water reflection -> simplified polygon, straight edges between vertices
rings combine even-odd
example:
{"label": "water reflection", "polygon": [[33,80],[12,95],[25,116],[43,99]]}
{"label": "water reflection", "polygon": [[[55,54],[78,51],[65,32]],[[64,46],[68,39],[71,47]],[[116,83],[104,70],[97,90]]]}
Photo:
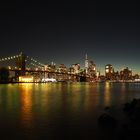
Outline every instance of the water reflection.
{"label": "water reflection", "polygon": [[[10,128],[20,134],[21,130],[23,132],[21,136],[25,135],[27,136],[23,138],[31,139],[44,139],[39,137],[42,136],[49,140],[56,135],[62,137],[64,133],[69,134],[71,131],[71,136],[70,138],[76,134],[78,136],[91,134],[92,135],[96,126],[97,117],[101,114],[102,111],[105,106],[114,106],[119,107],[126,102],[131,100],[134,98],[140,98],[140,84],[134,85],[135,84],[112,83],[105,83],[58,83],[36,84],[22,84],[4,85],[0,85],[0,125],[1,123],[0,130],[5,126],[5,131]],[[30,134],[31,137],[29,138],[27,134]],[[86,131],[91,130],[88,132]]]}
{"label": "water reflection", "polygon": [[110,106],[111,104],[111,83],[109,82],[105,82],[104,95],[104,102],[105,106]]}
{"label": "water reflection", "polygon": [[20,87],[20,94],[19,92],[20,96],[20,100],[21,106],[20,104],[21,108],[21,122],[24,127],[29,128],[31,127],[33,119],[32,118],[32,112],[33,114],[32,109],[32,84],[21,84]]}

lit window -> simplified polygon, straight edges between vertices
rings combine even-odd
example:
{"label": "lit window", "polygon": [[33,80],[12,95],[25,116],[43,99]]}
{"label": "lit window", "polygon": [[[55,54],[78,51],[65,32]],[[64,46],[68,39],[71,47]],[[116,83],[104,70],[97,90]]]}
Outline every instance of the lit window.
{"label": "lit window", "polygon": [[110,72],[109,71],[109,69],[106,69],[106,73]]}

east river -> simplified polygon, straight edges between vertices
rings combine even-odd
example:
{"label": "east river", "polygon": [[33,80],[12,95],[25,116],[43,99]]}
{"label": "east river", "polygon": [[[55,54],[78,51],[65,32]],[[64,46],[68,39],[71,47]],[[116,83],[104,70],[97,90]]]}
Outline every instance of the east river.
{"label": "east river", "polygon": [[134,98],[140,98],[140,83],[111,83],[105,82],[107,83],[57,83],[35,84],[0,84],[0,139],[5,140],[5,139],[26,140],[63,140],[86,139],[84,140],[93,139],[99,139],[100,135],[100,131],[98,127],[97,119],[103,112],[105,107],[109,106],[111,109],[112,116],[117,117],[115,118],[122,120],[123,116],[121,118],[122,112],[123,104],[130,101]]}

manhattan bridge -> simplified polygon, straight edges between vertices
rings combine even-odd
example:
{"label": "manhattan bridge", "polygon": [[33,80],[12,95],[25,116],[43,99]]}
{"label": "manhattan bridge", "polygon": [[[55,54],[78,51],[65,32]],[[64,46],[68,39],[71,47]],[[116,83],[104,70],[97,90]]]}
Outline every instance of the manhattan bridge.
{"label": "manhattan bridge", "polygon": [[5,67],[8,69],[10,76],[11,77],[16,81],[18,82],[18,80],[17,80],[19,76],[33,76],[34,78],[34,82],[38,82],[42,80],[42,79],[49,78],[53,78],[57,80],[58,81],[74,81],[74,82],[78,81],[82,81],[89,78],[88,76],[82,73],[75,74],[71,72],[67,71],[60,71],[57,69],[48,67],[44,64],[33,58],[29,56],[24,54],[21,52],[20,54],[12,56],[9,56],[4,58],[0,58],[0,68]]}

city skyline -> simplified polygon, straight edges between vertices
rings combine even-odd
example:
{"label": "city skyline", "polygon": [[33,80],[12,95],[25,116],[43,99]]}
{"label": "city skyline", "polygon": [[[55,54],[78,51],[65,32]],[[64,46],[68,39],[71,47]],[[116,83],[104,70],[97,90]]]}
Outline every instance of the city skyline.
{"label": "city skyline", "polygon": [[27,1],[23,0],[22,2],[18,2],[14,3],[10,1],[3,2],[0,15],[1,20],[0,27],[1,33],[0,44],[1,48],[0,55],[2,57],[16,54],[21,51],[32,56],[32,57],[37,56],[37,59],[44,63],[48,63],[53,61],[57,64],[63,63],[69,66],[74,63],[79,63],[84,67],[84,61],[86,52],[88,54],[89,60],[93,60],[97,66],[97,70],[104,71],[104,66],[107,64],[112,64],[115,70],[118,70],[122,68],[127,67],[132,68],[134,72],[140,74],[139,55],[140,51],[139,44],[140,46],[139,37],[139,20],[138,9],[136,1],[94,1],[92,3],[83,1],[59,2],[47,2]]}
{"label": "city skyline", "polygon": [[[9,65],[5,66],[1,65],[0,70],[0,82],[4,83],[5,82],[9,83],[9,82],[13,83],[18,82],[27,82],[25,83],[32,82],[63,82],[61,81],[69,82],[67,81],[74,82],[94,82],[109,81],[107,80],[114,82],[139,82],[140,80],[140,75],[136,74],[133,73],[133,70],[127,67],[117,71],[115,71],[113,65],[109,64],[105,65],[105,75],[98,71],[95,63],[91,60],[89,60],[87,54],[85,56],[85,65],[82,69],[79,63],[72,64],[69,68],[64,64],[57,65],[53,62],[50,63],[52,64],[43,64],[37,60],[21,52],[20,53],[20,54],[15,55],[4,58],[0,58],[0,62],[4,64],[4,63]],[[15,63],[10,63],[13,62]]]}
{"label": "city skyline", "polygon": [[[15,69],[17,64],[16,59],[16,58],[21,57],[23,54],[23,58],[24,56],[26,60],[25,59],[25,65],[27,65],[26,67],[28,70],[28,68],[29,64],[26,64],[29,58],[32,61],[30,65],[35,66],[37,66],[37,65],[41,68],[45,68],[47,66],[55,65],[55,66],[58,70],[61,67],[65,67],[68,71],[68,69],[74,67],[72,66],[80,67],[77,69],[85,70],[86,74],[87,72],[91,65],[91,69],[93,69],[97,74],[98,72],[102,75],[106,75],[106,67],[107,65],[111,65],[111,68],[112,66],[114,72],[120,72],[125,69],[128,69],[134,73],[131,74],[135,75],[140,73],[136,73],[133,68],[131,68],[127,66],[125,66],[121,68],[116,69],[116,67],[110,63],[104,65],[104,69],[100,70],[97,66],[96,68],[97,65],[93,60],[89,59],[87,53],[85,54],[84,65],[79,64],[81,63],[76,63],[76,62],[72,64],[67,65],[63,63],[57,64],[53,61],[46,63],[44,63],[44,64],[36,59],[37,58],[31,57],[22,52],[19,52],[21,53],[11,56],[3,57],[2,59],[0,56],[0,63],[1,63],[0,67],[8,67],[8,70],[10,66],[10,68],[14,68],[15,66]],[[10,63],[13,61],[15,63]]]}

